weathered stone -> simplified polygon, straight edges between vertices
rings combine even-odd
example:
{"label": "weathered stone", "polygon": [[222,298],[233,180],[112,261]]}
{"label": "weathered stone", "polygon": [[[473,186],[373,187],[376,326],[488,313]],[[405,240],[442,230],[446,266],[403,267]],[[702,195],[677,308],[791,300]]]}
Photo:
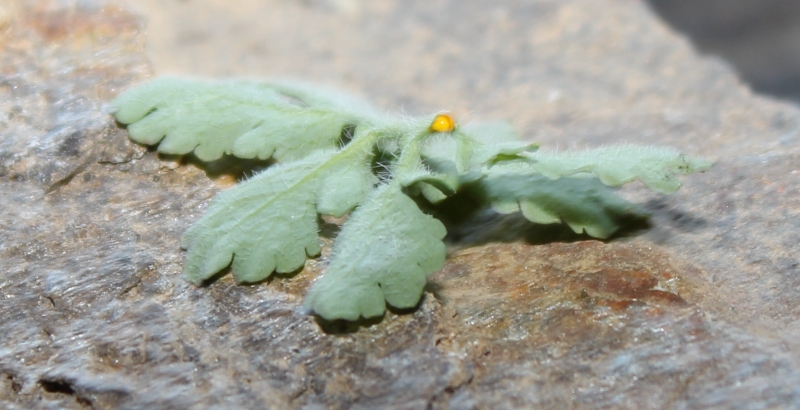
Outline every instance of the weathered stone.
{"label": "weathered stone", "polygon": [[251,286],[236,286],[228,275],[201,289],[181,280],[180,234],[201,216],[213,194],[236,179],[135,146],[107,114],[106,103],[121,89],[151,75],[142,50],[142,22],[114,1],[13,0],[0,4],[0,370],[0,400],[6,408],[330,408],[727,407],[796,407],[800,401],[800,283],[797,258],[800,187],[797,171],[800,110],[750,93],[723,63],[698,57],[685,42],[663,26],[640,1],[598,2],[592,0],[468,2],[451,0],[271,2],[244,0],[237,9],[220,0],[185,2],[142,1],[136,7],[154,7],[149,50],[157,71],[179,71],[185,74],[287,76],[330,82],[361,92],[386,105],[416,112],[449,108],[484,119],[507,118],[546,149],[623,142],[669,145],[717,160],[710,173],[689,177],[679,193],[664,198],[633,186],[623,194],[644,203],[654,213],[650,226],[605,243],[573,236],[563,243],[537,241],[454,246],[448,264],[431,278],[429,291],[417,309],[355,324],[318,322],[300,307],[309,283],[324,270],[328,248],[303,271]]}

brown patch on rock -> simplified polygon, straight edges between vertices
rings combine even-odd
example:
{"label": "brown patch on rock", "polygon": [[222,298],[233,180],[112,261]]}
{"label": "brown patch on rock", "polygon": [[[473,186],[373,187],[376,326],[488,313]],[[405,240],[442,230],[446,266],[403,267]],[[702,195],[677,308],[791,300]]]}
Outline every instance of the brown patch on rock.
{"label": "brown patch on rock", "polygon": [[544,344],[555,342],[574,343],[580,340],[593,340],[603,333],[601,327],[627,322],[629,314],[664,315],[681,315],[692,306],[682,295],[691,294],[702,281],[697,270],[678,270],[665,253],[635,244],[582,241],[584,242],[531,245],[522,243],[486,245],[457,252],[443,269],[430,278],[445,306],[455,311],[458,323],[466,329],[465,334],[488,332],[495,334],[512,334],[524,338],[533,338]]}

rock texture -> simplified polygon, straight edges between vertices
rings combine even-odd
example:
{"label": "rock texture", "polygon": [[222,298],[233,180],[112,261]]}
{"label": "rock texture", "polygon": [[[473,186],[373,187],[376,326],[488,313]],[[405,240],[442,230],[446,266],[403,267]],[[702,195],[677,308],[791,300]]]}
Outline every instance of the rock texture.
{"label": "rock texture", "polygon": [[[800,263],[798,259],[800,196],[800,110],[751,94],[721,62],[699,57],[686,42],[665,27],[641,1],[550,0],[481,2],[326,0],[297,2],[244,0],[236,10],[220,0],[136,3],[141,11],[155,10],[148,26],[123,5],[110,0],[11,0],[0,3],[0,321],[0,401],[5,408],[410,408],[800,407]],[[253,286],[236,286],[228,275],[202,289],[181,280],[180,234],[202,215],[210,197],[236,179],[132,145],[106,112],[106,102],[123,88],[153,75],[144,53],[149,53],[158,74],[290,76],[332,83],[409,113],[451,108],[466,118],[509,119],[528,137],[550,148],[596,146],[620,141],[674,146],[717,161],[710,173],[689,177],[680,192],[664,198],[633,186],[623,192],[654,212],[650,227],[604,243],[580,237],[564,242],[520,241],[454,246],[447,266],[431,277],[429,291],[418,309],[356,324],[319,322],[299,308],[308,284],[324,269],[326,259],[310,260],[302,273]],[[147,50],[143,46],[145,27],[150,27]]]}

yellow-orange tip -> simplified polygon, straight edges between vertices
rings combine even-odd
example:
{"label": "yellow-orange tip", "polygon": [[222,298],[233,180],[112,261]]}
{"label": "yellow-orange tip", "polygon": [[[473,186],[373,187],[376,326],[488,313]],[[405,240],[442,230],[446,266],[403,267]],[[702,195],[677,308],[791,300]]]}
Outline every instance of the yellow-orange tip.
{"label": "yellow-orange tip", "polygon": [[430,130],[433,132],[438,132],[442,133],[454,131],[456,125],[454,119],[450,116],[446,114],[438,114],[434,119],[430,126]]}

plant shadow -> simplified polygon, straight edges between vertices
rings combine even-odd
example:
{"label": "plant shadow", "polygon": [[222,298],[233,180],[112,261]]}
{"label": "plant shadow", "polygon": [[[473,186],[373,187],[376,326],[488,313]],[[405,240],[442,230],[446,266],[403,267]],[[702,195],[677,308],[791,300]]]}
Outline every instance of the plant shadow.
{"label": "plant shadow", "polygon": [[606,238],[597,238],[584,233],[577,233],[565,223],[541,224],[530,222],[519,212],[508,214],[500,214],[466,196],[460,193],[427,210],[431,214],[444,223],[448,233],[445,240],[450,246],[467,247],[483,245],[495,242],[509,242],[524,241],[531,244],[544,244],[556,242],[572,242],[588,240],[610,241],[616,239],[640,235],[651,227],[649,217],[642,207],[629,213],[611,215],[615,224],[619,227],[612,235]]}
{"label": "plant shadow", "polygon": [[[192,153],[181,155],[177,155],[158,153],[159,159],[177,162],[181,165],[191,165],[199,169],[203,170],[210,179],[216,179],[226,176],[235,178],[237,182],[245,181],[273,165],[275,161],[271,159],[267,160],[255,159],[243,159],[227,154],[213,161],[204,161],[200,159]],[[156,151],[155,146],[149,146],[148,151]]]}

